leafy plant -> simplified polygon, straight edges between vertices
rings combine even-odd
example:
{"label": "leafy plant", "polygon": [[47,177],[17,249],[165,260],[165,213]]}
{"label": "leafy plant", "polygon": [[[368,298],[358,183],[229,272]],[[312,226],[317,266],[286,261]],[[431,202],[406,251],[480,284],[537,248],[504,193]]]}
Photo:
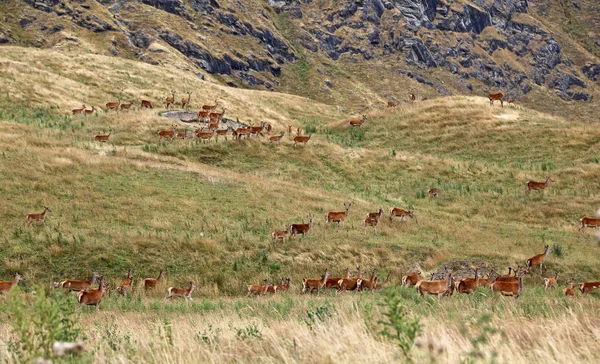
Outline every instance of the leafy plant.
{"label": "leafy plant", "polygon": [[487,361],[494,362],[494,358],[497,356],[497,352],[492,349],[485,348],[486,344],[488,344],[491,336],[502,333],[491,325],[492,316],[488,314],[484,314],[474,321],[469,322],[461,328],[461,333],[467,338],[468,338],[472,346],[471,350],[464,353],[466,357],[464,363],[474,363],[476,360],[485,358],[487,352],[492,357]]}
{"label": "leafy plant", "polygon": [[303,318],[303,322],[312,330],[315,325],[325,322],[333,316],[332,311],[333,313],[333,307],[329,307],[328,305],[318,306],[316,309],[308,309],[305,316]]}
{"label": "leafy plant", "polygon": [[410,353],[414,345],[415,339],[422,327],[419,317],[411,318],[408,313],[406,308],[403,303],[404,300],[399,292],[394,287],[388,287],[382,291],[382,301],[379,305],[387,309],[383,314],[384,318],[376,322],[384,326],[380,334],[397,342],[407,360],[411,360]]}
{"label": "leafy plant", "polygon": [[260,330],[256,324],[250,324],[250,325],[244,328],[242,328],[236,329],[236,336],[239,340],[243,341],[250,338],[262,339],[262,334]]}

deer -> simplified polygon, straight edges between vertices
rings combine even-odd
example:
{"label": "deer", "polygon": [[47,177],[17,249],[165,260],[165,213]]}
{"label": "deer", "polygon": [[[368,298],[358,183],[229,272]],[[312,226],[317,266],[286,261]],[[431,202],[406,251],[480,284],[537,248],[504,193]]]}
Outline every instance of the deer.
{"label": "deer", "polygon": [[516,108],[517,106],[517,102],[514,98],[508,97],[507,100],[507,102],[509,106],[511,105]]}
{"label": "deer", "polygon": [[197,116],[198,121],[203,122],[207,122],[209,121],[210,111],[198,111]]}
{"label": "deer", "polygon": [[304,239],[306,234],[312,227],[313,223],[313,219],[314,217],[310,215],[307,215],[308,220],[309,220],[308,224],[291,224],[289,230],[291,237],[295,239],[297,234],[302,234]]}
{"label": "deer", "polygon": [[267,134],[270,134],[272,130],[272,126],[271,124],[267,122],[263,122],[264,126],[264,130],[266,130]]}
{"label": "deer", "polygon": [[388,274],[383,282],[379,282],[378,279],[374,287],[375,290],[378,290],[384,288],[390,284],[391,282],[391,276],[392,275]]}
{"label": "deer", "polygon": [[78,109],[72,109],[72,115],[82,114],[86,109],[86,105],[84,104],[83,103],[82,108]]}
{"label": "deer", "polygon": [[6,292],[10,292],[18,283],[21,279],[22,281],[22,277],[19,273],[15,272],[13,281],[0,281],[0,294],[2,294]]}
{"label": "deer", "polygon": [[195,135],[203,141],[203,142],[206,141],[210,142],[210,139],[214,136],[215,132],[214,128],[212,131],[205,132],[200,130],[196,130],[194,131]]}
{"label": "deer", "polygon": [[556,288],[558,276],[559,276],[558,272],[555,272],[555,276],[550,278],[544,278],[544,289],[545,291],[549,289],[550,288]]}
{"label": "deer", "polygon": [[166,274],[165,272],[161,270],[157,278],[146,278],[142,280],[142,285],[146,291],[147,291],[156,287],[161,278],[165,276]]}
{"label": "deer", "polygon": [[86,116],[89,115],[93,114],[97,109],[96,110],[95,106],[91,106],[91,109],[87,109],[87,107],[84,111],[84,112]]}
{"label": "deer", "polygon": [[269,138],[269,142],[274,142],[279,143],[285,134],[285,132],[281,132],[280,135],[270,136]]}
{"label": "deer", "polygon": [[402,277],[401,281],[401,285],[403,286],[407,286],[408,287],[416,285],[420,280],[421,282],[421,275],[422,273],[420,269],[413,273],[410,273]]}
{"label": "deer", "polygon": [[189,93],[188,91],[188,96],[186,99],[185,97],[181,99],[181,103],[183,109],[184,107],[186,110],[190,108],[191,98],[192,91],[190,91]]}
{"label": "deer", "polygon": [[91,289],[91,287],[95,284],[97,279],[102,276],[95,271],[93,271],[91,280],[66,280],[59,283],[58,286],[68,291],[78,291]]}
{"label": "deer", "polygon": [[80,309],[84,305],[92,305],[96,306],[96,309],[99,310],[99,304],[101,303],[103,296],[109,292],[109,286],[105,284],[104,279],[101,277],[98,289],[85,289],[78,292],[77,296]]}
{"label": "deer", "polygon": [[349,279],[350,277],[350,272],[348,266],[345,270],[345,274],[343,278],[341,277],[331,277],[327,279],[325,288],[334,288],[338,289],[340,287],[339,286],[338,282],[342,279]]}
{"label": "deer", "polygon": [[119,105],[121,104],[121,100],[119,98],[117,102],[109,102],[105,104],[106,109],[107,113],[108,111],[113,109],[118,112]]}
{"label": "deer", "polygon": [[378,208],[380,209],[376,212],[371,212],[367,214],[367,218],[370,219],[375,219],[379,221],[379,220],[383,214],[383,210],[382,208]]}
{"label": "deer", "polygon": [[152,109],[153,107],[152,103],[150,101],[146,100],[141,100],[141,104],[140,107],[143,108],[147,108]]}
{"label": "deer", "polygon": [[410,94],[409,95],[409,101],[411,102],[415,102],[416,100],[416,96],[412,93]]}
{"label": "deer", "polygon": [[221,113],[215,113],[213,112],[209,114],[209,118],[211,121],[220,122],[221,122],[224,115],[226,111],[226,108],[224,108]]}
{"label": "deer", "polygon": [[127,274],[127,278],[116,288],[117,292],[124,297],[127,290],[133,291],[133,286],[132,271],[133,270],[129,269]]}
{"label": "deer", "polygon": [[306,279],[306,278],[302,280],[303,287],[302,294],[306,293],[307,289],[311,294],[315,290],[317,291],[317,295],[319,295],[321,290],[325,287],[327,279],[331,276],[331,273],[327,270],[329,269],[325,269],[325,271],[323,275],[322,275],[320,279]]}
{"label": "deer", "polygon": [[216,136],[216,141],[218,141],[219,136],[223,136],[227,142],[227,136],[229,129],[230,128],[225,128],[227,129],[217,129],[215,130]]}
{"label": "deer", "polygon": [[432,198],[437,198],[438,196],[438,189],[436,188],[431,188],[427,190],[428,195]]}
{"label": "deer", "polygon": [[181,132],[177,132],[175,136],[175,139],[180,139],[184,140],[187,139],[187,129],[183,129],[185,130]]}
{"label": "deer", "polygon": [[249,285],[247,286],[248,290],[247,297],[251,296],[252,295],[262,295],[264,296],[267,292],[271,284],[266,278],[264,281],[265,285]]}
{"label": "deer", "polygon": [[258,139],[259,136],[263,136],[262,132],[264,128],[265,123],[263,122],[259,125],[255,125],[250,127],[250,133],[251,135],[255,135]]}
{"label": "deer", "polygon": [[232,134],[235,139],[236,137],[239,142],[240,140],[243,135],[247,140],[250,134],[250,127],[246,127],[244,128],[238,128],[234,130]]}
{"label": "deer", "polygon": [[366,230],[368,226],[371,226],[373,229],[373,233],[376,234],[376,227],[378,224],[378,219],[372,218],[367,217],[363,222],[364,231],[366,234]]}
{"label": "deer", "polygon": [[298,127],[296,130],[296,136],[301,136],[302,134],[302,129]]}
{"label": "deer", "polygon": [[491,288],[492,292],[501,294],[505,296],[510,296],[515,297],[515,302],[522,293],[523,283],[523,279],[520,275],[517,282],[512,282],[496,281],[492,282],[490,286]]}
{"label": "deer", "polygon": [[167,139],[173,140],[173,139],[175,135],[176,126],[174,123],[171,130],[163,130],[159,131],[158,136],[159,134],[159,142],[164,138],[169,138]]}
{"label": "deer", "polygon": [[295,137],[294,136],[293,142],[294,140],[294,147],[295,149],[297,144],[303,144],[304,148],[305,146],[310,139],[312,134],[310,132],[308,136],[303,136],[299,135]]}
{"label": "deer", "polygon": [[365,122],[367,118],[367,116],[366,115],[362,115],[362,119],[353,119],[349,120],[349,125],[352,127],[362,127],[362,126]]}
{"label": "deer", "polygon": [[113,132],[113,130],[111,127],[109,130],[109,134],[101,134],[95,135],[95,138],[94,138],[96,141],[105,142],[109,140]]}
{"label": "deer", "polygon": [[[286,280],[281,284],[280,283],[278,290],[281,291],[286,292],[288,291],[290,286],[292,282],[291,278],[287,277],[289,278],[284,279]],[[282,279],[283,281],[283,278]]]}
{"label": "deer", "polygon": [[594,227],[597,231],[600,226],[600,218],[593,218],[585,216],[580,219],[581,225],[579,229],[580,233],[584,231],[585,227]]}
{"label": "deer", "polygon": [[175,91],[173,90],[171,90],[171,96],[166,97],[165,102],[166,100],[166,109],[168,110],[170,105],[174,105],[175,99]]}
{"label": "deer", "polygon": [[374,289],[377,284],[377,277],[376,275],[377,269],[373,269],[371,276],[371,279],[367,280],[368,279],[363,279],[361,283],[361,285],[359,291],[362,291],[366,288],[372,291],[374,291]]}
{"label": "deer", "polygon": [[504,94],[501,92],[497,92],[499,93],[489,94],[488,93],[488,97],[490,102],[490,106],[493,106],[494,101],[500,101],[501,103],[502,108],[503,106],[504,99],[503,101]]}
{"label": "deer", "polygon": [[438,295],[438,302],[440,302],[442,296],[447,295],[451,295],[454,286],[452,274],[452,269],[446,269],[446,279],[442,280],[427,280],[429,281],[422,280],[417,283],[416,286],[417,291],[421,297],[425,298],[429,294]]}
{"label": "deer", "polygon": [[349,290],[353,291],[354,290],[358,290],[362,284],[364,272],[366,271],[362,271],[358,265],[357,268],[357,278],[343,278],[338,281],[338,289],[336,292],[336,294],[342,293]]}
{"label": "deer", "polygon": [[468,294],[474,292],[479,285],[479,281],[480,279],[478,273],[479,268],[475,268],[474,272],[476,277],[472,278],[467,278],[456,282],[456,289],[458,293],[464,293]]}
{"label": "deer", "polygon": [[400,221],[404,221],[405,216],[410,216],[408,217],[414,218],[414,216],[413,211],[400,208],[393,207],[391,208],[390,209],[390,215],[389,219],[391,223],[392,222],[392,218],[400,216]]}
{"label": "deer", "polygon": [[285,237],[289,236],[288,235],[290,230],[290,226],[288,224],[285,231],[276,231],[272,232],[271,237],[272,235],[272,245],[275,246],[277,240],[281,239],[283,243]]}
{"label": "deer", "polygon": [[202,108],[203,111],[207,111],[209,112],[216,109],[217,107],[220,103],[218,100],[215,100],[215,104],[213,105],[203,105]]}
{"label": "deer", "polygon": [[31,228],[32,223],[41,221],[44,226],[45,224],[45,218],[47,213],[52,211],[51,209],[45,206],[44,205],[44,210],[43,212],[38,214],[36,213],[29,214],[25,217],[26,225]]}
{"label": "deer", "polygon": [[288,137],[290,137],[291,139],[292,133],[292,125],[288,125]]}
{"label": "deer", "polygon": [[340,223],[343,223],[349,212],[349,208],[351,207],[352,203],[346,203],[344,202],[345,211],[341,212],[334,212],[330,211],[325,215],[326,219],[326,227],[330,225],[333,222],[337,222],[339,227]]}
{"label": "deer", "polygon": [[517,282],[518,280],[517,272],[521,270],[521,268],[517,269],[513,269],[512,267],[508,267],[509,273],[505,275],[496,275],[495,280],[496,281],[513,282]]}
{"label": "deer", "polygon": [[272,285],[268,286],[267,291],[266,293],[273,294],[273,295],[277,293],[280,289],[281,285],[284,283],[284,279],[282,277],[278,285]]}
{"label": "deer", "polygon": [[576,296],[576,290],[574,287],[574,280],[572,277],[568,282],[568,287],[564,288],[563,290],[563,294],[568,297],[572,297]]}
{"label": "deer", "polygon": [[387,105],[388,108],[390,108],[398,106],[399,103],[396,101],[392,100],[388,100]]}
{"label": "deer", "polygon": [[531,269],[539,264],[540,268],[540,272],[542,275],[543,271],[543,265],[545,258],[547,255],[551,250],[547,244],[545,247],[544,253],[538,254],[530,258],[526,261],[526,269]]}
{"label": "deer", "polygon": [[600,282],[584,282],[579,284],[579,289],[582,294],[586,294],[591,292],[597,289],[600,289]]}
{"label": "deer", "polygon": [[165,300],[170,299],[174,297],[181,297],[185,299],[187,302],[187,300],[191,301],[193,300],[191,296],[192,293],[196,286],[193,282],[189,281],[189,287],[186,289],[182,289],[173,287],[169,287],[167,291],[168,292],[166,296],[165,295]]}
{"label": "deer", "polygon": [[526,183],[527,187],[527,189],[526,193],[532,190],[538,190],[542,191],[543,190],[548,186],[550,182],[554,182],[553,181],[550,177],[551,176],[546,176],[546,178],[545,182],[541,182],[533,181],[531,180]]}

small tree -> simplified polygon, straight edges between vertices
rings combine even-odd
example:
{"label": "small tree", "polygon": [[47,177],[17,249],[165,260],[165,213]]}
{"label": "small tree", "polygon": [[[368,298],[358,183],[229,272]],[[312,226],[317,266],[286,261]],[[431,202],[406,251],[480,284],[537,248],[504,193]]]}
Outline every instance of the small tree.
{"label": "small tree", "polygon": [[421,329],[420,318],[417,317],[413,319],[409,317],[406,307],[402,303],[402,298],[396,288],[390,286],[383,290],[382,295],[382,301],[379,305],[388,309],[383,314],[384,318],[378,321],[383,327],[380,334],[396,341],[406,358],[411,361],[410,352],[414,346],[414,342],[417,335]]}

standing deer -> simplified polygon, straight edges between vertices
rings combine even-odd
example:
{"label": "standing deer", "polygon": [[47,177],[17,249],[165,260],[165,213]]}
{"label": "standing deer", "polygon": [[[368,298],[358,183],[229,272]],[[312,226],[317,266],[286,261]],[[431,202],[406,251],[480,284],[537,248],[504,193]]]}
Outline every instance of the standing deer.
{"label": "standing deer", "polygon": [[310,132],[308,136],[303,136],[299,135],[295,137],[294,136],[293,142],[294,140],[294,148],[296,148],[296,144],[303,144],[304,148],[306,144],[310,139],[312,134]]}
{"label": "standing deer", "polygon": [[151,102],[147,100],[141,100],[141,108],[148,108],[152,109],[153,107]]}
{"label": "standing deer", "polygon": [[106,109],[107,113],[108,111],[113,109],[118,112],[119,105],[121,104],[121,100],[119,98],[117,102],[109,102],[105,104]]}
{"label": "standing deer", "polygon": [[582,294],[586,294],[591,292],[597,289],[600,289],[600,282],[582,282],[584,283],[580,283],[579,288]]}
{"label": "standing deer", "polygon": [[328,270],[327,268],[324,273],[324,275],[322,275],[320,279],[306,279],[306,278],[302,280],[303,287],[302,294],[306,293],[307,289],[311,294],[315,289],[317,291],[317,295],[319,295],[321,290],[323,289],[326,283],[327,278],[329,278],[331,274]]}
{"label": "standing deer", "polygon": [[87,109],[87,107],[84,111],[84,112],[86,116],[89,115],[90,115],[97,111],[96,110],[95,106],[92,106],[91,109]]}
{"label": "standing deer", "polygon": [[496,101],[500,101],[501,103],[502,108],[503,106],[503,100],[504,94],[501,92],[497,92],[499,93],[489,94],[488,93],[488,97],[490,102],[490,106],[493,106],[493,102]]}
{"label": "standing deer", "polygon": [[397,217],[400,216],[400,221],[404,221],[404,217],[407,216],[414,218],[413,211],[409,210],[404,210],[406,209],[392,207],[391,209],[390,207],[390,215],[389,219],[391,223],[393,217]]}
{"label": "standing deer", "polygon": [[15,273],[13,281],[0,281],[0,294],[2,294],[6,292],[10,292],[18,283],[22,278],[22,277],[19,273]]}
{"label": "standing deer", "polygon": [[583,232],[586,226],[593,227],[594,227],[597,231],[600,226],[600,218],[592,218],[585,216],[580,219],[581,225],[582,226],[578,229],[582,232]]}
{"label": "standing deer", "polygon": [[559,276],[558,272],[555,272],[555,276],[550,278],[544,278],[544,289],[547,290],[550,288],[556,288],[558,276]]}
{"label": "standing deer", "polygon": [[186,109],[186,110],[190,108],[191,98],[191,97],[192,91],[188,92],[188,96],[186,99],[185,97],[181,99],[181,102],[182,108]]}
{"label": "standing deer", "polygon": [[476,277],[472,278],[467,278],[456,282],[456,289],[458,293],[464,293],[468,294],[474,292],[479,285],[479,277],[478,272],[479,268],[475,268],[474,272]]}
{"label": "standing deer", "polygon": [[420,280],[421,282],[421,275],[422,273],[420,269],[413,273],[410,273],[402,277],[401,284],[402,286],[406,286],[408,287],[416,285]]}
{"label": "standing deer", "polygon": [[379,221],[379,220],[383,214],[383,209],[381,208],[376,212],[371,212],[367,214],[367,218],[371,219],[375,219]]}
{"label": "standing deer", "polygon": [[78,291],[91,289],[91,287],[95,284],[97,279],[101,277],[96,271],[92,271],[92,278],[89,280],[66,280],[59,283],[58,286],[68,291]]}
{"label": "standing deer", "polygon": [[159,134],[159,142],[164,138],[168,138],[172,141],[175,135],[176,126],[174,123],[171,130],[163,130],[159,131],[158,136]]}
{"label": "standing deer", "polygon": [[357,278],[343,278],[338,281],[338,289],[335,294],[338,294],[349,290],[351,291],[358,290],[362,284],[363,278],[365,271],[361,270],[359,266],[357,266]]}
{"label": "standing deer", "polygon": [[312,227],[313,223],[313,219],[314,217],[310,215],[307,215],[308,220],[309,220],[308,224],[291,224],[289,230],[289,231],[291,235],[295,240],[297,234],[302,234],[304,239],[306,234]]}
{"label": "standing deer", "polygon": [[568,285],[570,285],[563,290],[563,294],[568,297],[570,296],[572,297],[576,296],[576,290],[574,287],[574,279],[572,278],[568,281]]}
{"label": "standing deer", "polygon": [[283,242],[285,238],[288,234],[290,230],[290,226],[288,224],[285,231],[276,231],[272,232],[272,243],[273,247],[274,247],[277,240],[281,239],[282,241]]}
{"label": "standing deer", "polygon": [[273,285],[266,279],[264,281],[265,285],[249,285],[247,286],[248,290],[247,297],[253,295],[262,295],[264,296],[267,292],[269,288],[269,287]]}
{"label": "standing deer", "polygon": [[331,277],[327,279],[326,284],[326,288],[333,288],[337,289],[340,287],[339,286],[338,282],[342,279],[349,279],[350,277],[350,272],[348,266],[345,270],[345,274],[343,278],[341,277]]}
{"label": "standing deer", "polygon": [[368,226],[369,226],[373,227],[373,231],[375,235],[376,233],[376,227],[378,224],[378,219],[372,218],[367,217],[363,222],[364,231],[366,234],[366,230]]}
{"label": "standing deer", "polygon": [[270,136],[269,139],[270,142],[274,142],[279,143],[285,134],[285,132],[281,132],[280,135]]}
{"label": "standing deer", "polygon": [[49,207],[44,206],[44,210],[42,213],[38,214],[35,213],[29,214],[25,217],[27,227],[28,226],[29,228],[33,222],[36,222],[41,221],[45,226],[45,217],[48,212],[52,212]]}
{"label": "standing deer", "polygon": [[215,110],[220,103],[218,100],[215,100],[215,104],[213,105],[204,105],[202,106],[202,110],[206,112],[207,111],[209,112]]}
{"label": "standing deer", "polygon": [[146,278],[142,281],[142,285],[146,291],[147,291],[156,287],[158,283],[161,279],[163,277],[167,274],[161,270],[157,278],[156,279],[152,278]]}
{"label": "standing deer", "polygon": [[165,300],[170,299],[174,297],[181,297],[187,300],[193,300],[191,296],[192,293],[196,286],[193,282],[189,281],[189,288],[185,289],[181,289],[173,287],[169,287],[167,291],[168,292],[166,296],[165,295]]}
{"label": "standing deer", "polygon": [[353,119],[349,120],[349,125],[352,127],[361,127],[365,122],[368,116],[364,115],[363,114],[362,119]]}
{"label": "standing deer", "polygon": [[80,308],[84,305],[92,305],[96,306],[96,309],[99,310],[99,304],[101,303],[103,296],[109,292],[109,286],[105,284],[104,279],[101,277],[98,289],[88,289],[82,290],[77,293],[78,301]]}
{"label": "standing deer", "polygon": [[339,227],[340,223],[343,223],[349,212],[349,208],[351,207],[352,203],[344,203],[345,211],[343,212],[333,212],[331,211],[326,214],[326,227],[330,225],[333,222],[337,222]]}
{"label": "standing deer", "polygon": [[550,177],[551,176],[546,176],[546,178],[545,182],[539,182],[533,181],[531,180],[526,183],[527,187],[527,191],[525,192],[528,192],[532,190],[543,190],[548,186],[550,182],[554,182],[553,181]]}
{"label": "standing deer", "polygon": [[362,291],[366,288],[372,291],[374,291],[378,280],[376,275],[377,269],[373,269],[370,280],[364,279],[362,280],[361,285],[359,291]]}
{"label": "standing deer", "polygon": [[175,91],[173,90],[171,90],[171,96],[166,97],[165,102],[166,100],[166,109],[168,110],[170,105],[174,105],[175,99]]}
{"label": "standing deer", "polygon": [[125,296],[126,290],[133,291],[133,287],[132,270],[130,269],[129,268],[128,272],[126,280],[125,280],[116,288],[117,292],[123,296]]}
{"label": "standing deer", "polygon": [[523,285],[523,280],[522,276],[518,276],[518,281],[514,282],[495,281],[491,283],[491,288],[492,292],[499,293],[505,296],[510,296],[515,297],[515,302],[522,293]]}
{"label": "standing deer", "polygon": [[103,135],[104,134],[100,134],[96,135],[94,139],[97,141],[104,142],[105,142],[109,140],[113,132],[113,130],[111,127],[109,130],[109,134]]}
{"label": "standing deer", "polygon": [[429,188],[427,192],[429,196],[433,198],[437,198],[438,196],[438,189],[436,188]]}
{"label": "standing deer", "polygon": [[543,265],[545,258],[547,255],[551,250],[547,244],[545,247],[544,253],[536,255],[526,261],[526,269],[528,269],[529,270],[538,265],[540,266],[540,272],[542,275],[543,271]]}
{"label": "standing deer", "polygon": [[442,296],[447,295],[451,295],[454,288],[452,273],[452,269],[446,269],[446,280],[430,280],[426,281],[422,280],[417,283],[416,286],[417,291],[421,297],[425,298],[425,296],[429,294],[433,294],[438,296],[438,302],[440,302]]}
{"label": "standing deer", "polygon": [[82,114],[86,108],[85,103],[84,105],[83,103],[82,108],[76,109],[72,109],[72,115]]}

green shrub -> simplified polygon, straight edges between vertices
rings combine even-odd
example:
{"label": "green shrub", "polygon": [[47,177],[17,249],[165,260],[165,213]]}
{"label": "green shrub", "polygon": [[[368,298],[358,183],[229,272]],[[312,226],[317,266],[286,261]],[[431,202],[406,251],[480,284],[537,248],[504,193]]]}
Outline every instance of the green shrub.
{"label": "green shrub", "polygon": [[421,329],[420,318],[410,318],[407,312],[407,308],[403,304],[404,300],[400,292],[395,287],[388,287],[382,291],[382,301],[379,305],[387,309],[383,314],[384,318],[378,321],[383,327],[379,334],[396,341],[406,358],[410,361],[410,352],[414,346],[414,342],[417,335]]}

